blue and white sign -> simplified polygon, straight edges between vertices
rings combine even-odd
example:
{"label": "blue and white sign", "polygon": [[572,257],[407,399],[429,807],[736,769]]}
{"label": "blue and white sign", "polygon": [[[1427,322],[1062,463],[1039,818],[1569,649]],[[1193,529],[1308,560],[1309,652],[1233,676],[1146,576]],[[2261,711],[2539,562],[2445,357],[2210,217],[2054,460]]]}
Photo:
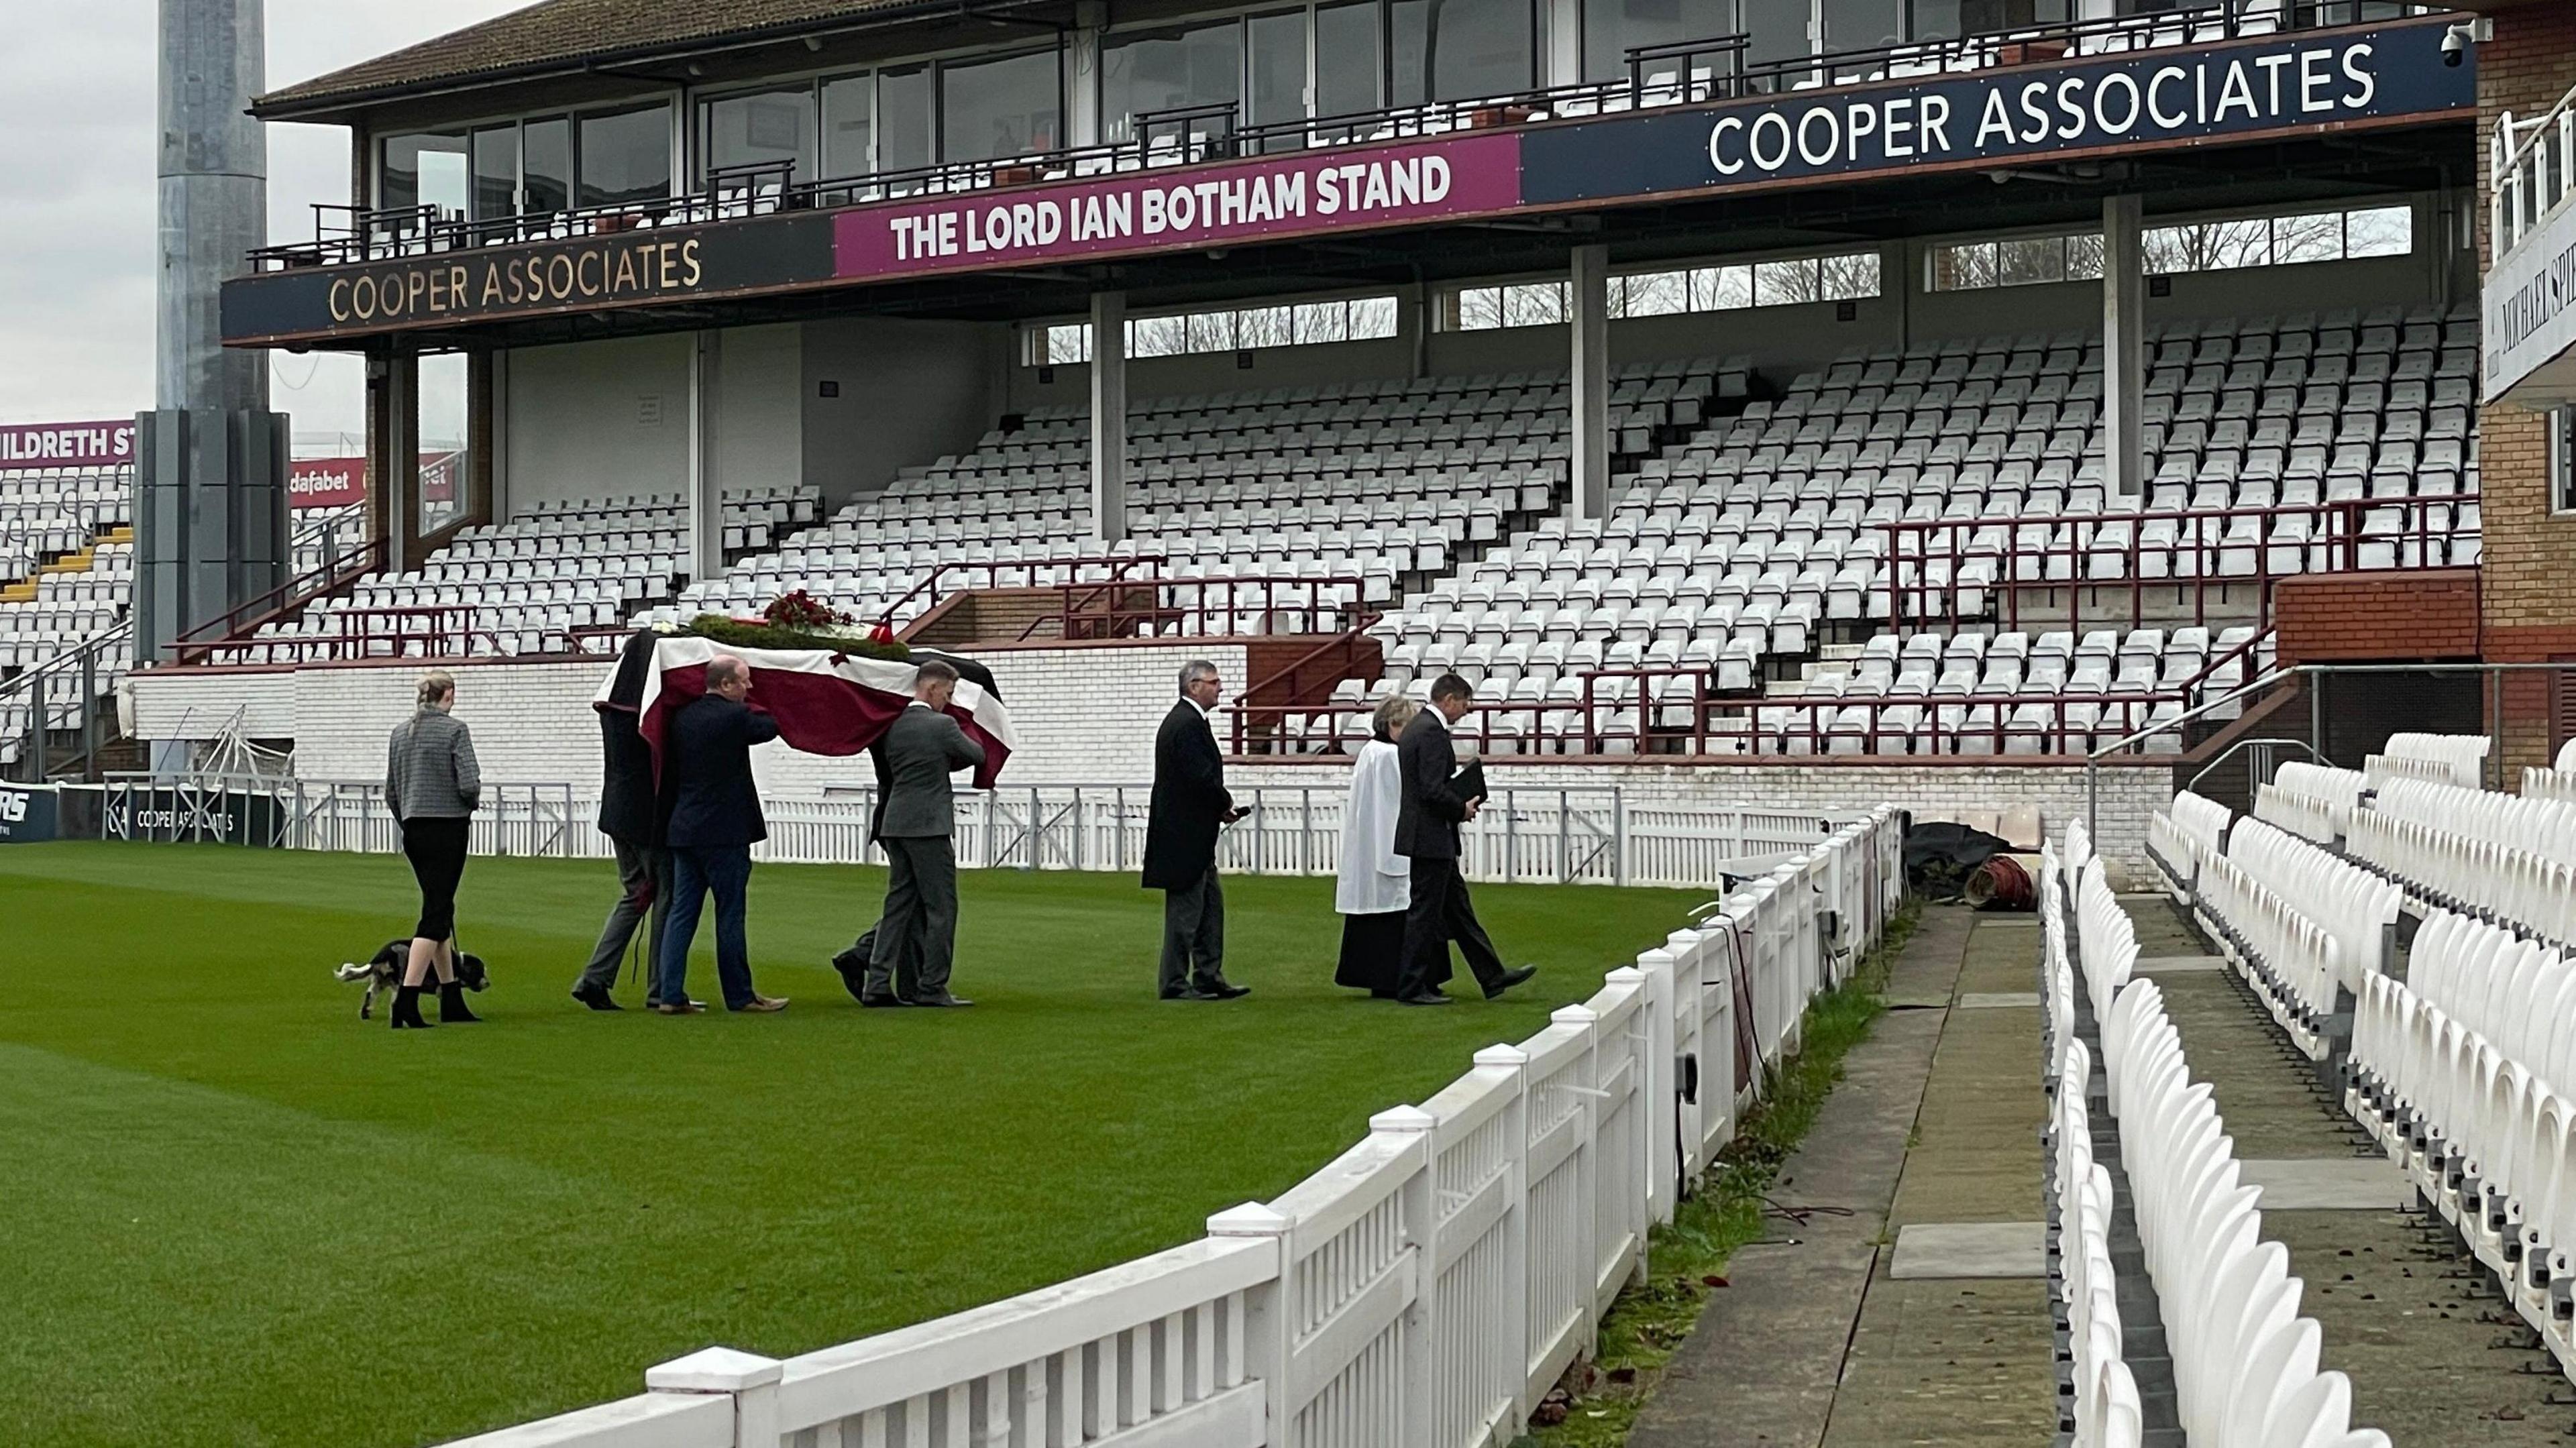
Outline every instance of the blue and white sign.
{"label": "blue and white sign", "polygon": [[52,786],[35,787],[0,784],[0,844],[52,841],[57,836],[57,797]]}
{"label": "blue and white sign", "polygon": [[2232,140],[2475,112],[2475,65],[2444,65],[2439,23],[2365,29],[2283,34],[2198,48],[2155,48],[2060,63],[1812,91],[1532,130],[1523,145],[1523,202],[1534,205],[1889,173],[1921,167],[1970,167]]}

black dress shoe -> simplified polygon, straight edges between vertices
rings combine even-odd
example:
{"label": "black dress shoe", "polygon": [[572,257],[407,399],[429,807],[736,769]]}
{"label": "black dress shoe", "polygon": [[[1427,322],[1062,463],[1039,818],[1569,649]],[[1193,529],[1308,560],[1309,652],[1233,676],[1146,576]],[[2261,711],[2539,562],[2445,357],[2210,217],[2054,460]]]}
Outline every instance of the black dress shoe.
{"label": "black dress shoe", "polygon": [[913,1003],[891,992],[877,993],[854,991],[861,1006],[869,1008],[899,1008]]}
{"label": "black dress shoe", "polygon": [[608,993],[608,987],[596,985],[580,986],[573,986],[572,998],[596,1011],[610,1011],[626,1009],[617,1003],[617,998]]}
{"label": "black dress shoe", "polygon": [[858,953],[852,948],[833,955],[830,963],[839,975],[848,993],[863,1004],[867,1003],[865,976],[869,962],[867,957]]}
{"label": "black dress shoe", "polygon": [[1230,983],[1220,978],[1215,983],[1196,986],[1195,991],[1209,999],[1228,1000],[1250,995],[1251,988]]}
{"label": "black dress shoe", "polygon": [[934,994],[919,994],[909,997],[905,1003],[918,1007],[943,1008],[961,1008],[975,1004],[970,1000],[957,997],[945,991]]}
{"label": "black dress shoe", "polygon": [[1535,965],[1525,965],[1506,972],[1484,988],[1484,997],[1489,1000],[1498,998],[1508,990],[1531,980],[1538,971]]}
{"label": "black dress shoe", "polygon": [[1414,995],[1397,997],[1399,1004],[1410,1006],[1445,1006],[1453,1003],[1451,998],[1437,990]]}
{"label": "black dress shoe", "polygon": [[1210,1001],[1222,998],[1194,987],[1186,987],[1178,990],[1162,991],[1160,998],[1167,1001]]}

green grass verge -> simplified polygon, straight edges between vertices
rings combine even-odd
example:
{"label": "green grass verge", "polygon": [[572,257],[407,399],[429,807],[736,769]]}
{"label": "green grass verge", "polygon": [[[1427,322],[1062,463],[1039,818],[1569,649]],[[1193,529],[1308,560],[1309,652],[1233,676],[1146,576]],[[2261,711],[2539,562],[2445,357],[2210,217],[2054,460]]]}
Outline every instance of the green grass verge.
{"label": "green grass verge", "polygon": [[[860,1011],[825,962],[878,909],[881,870],[762,866],[752,882],[751,949],[760,986],[795,999],[783,1016],[592,1015],[565,996],[617,889],[606,863],[475,859],[466,871],[460,909],[467,946],[490,960],[495,987],[472,1002],[489,1024],[400,1033],[356,1020],[358,991],[327,972],[407,931],[417,897],[401,859],[176,846],[0,846],[0,1444],[389,1448],[438,1441],[640,1391],[645,1367],[714,1342],[781,1357],[976,1305],[1194,1238],[1212,1211],[1277,1195],[1363,1135],[1371,1112],[1424,1098],[1465,1070],[1476,1047],[1526,1037],[1681,920],[1696,892],[1478,886],[1478,905],[1509,958],[1541,965],[1534,988],[1437,1012],[1373,1004],[1329,984],[1339,937],[1330,880],[1228,878],[1229,973],[1257,994],[1232,1006],[1191,1006],[1152,999],[1161,910],[1131,877],[963,871],[958,990],[981,1003],[965,1013]],[[713,995],[711,947],[703,933],[693,983]]]}
{"label": "green grass verge", "polygon": [[1649,1278],[1623,1291],[1600,1327],[1598,1353],[1583,1391],[1573,1396],[1563,1422],[1535,1429],[1520,1441],[1521,1448],[1620,1448],[1666,1365],[1722,1282],[1733,1251],[1766,1235],[1764,1197],[1782,1165],[1806,1134],[1842,1072],[1843,1057],[1870,1034],[1883,1011],[1889,968],[1915,928],[1921,905],[1911,899],[1845,985],[1812,1001],[1804,1014],[1801,1051],[1775,1071],[1764,1099],[1741,1119],[1736,1137],[1680,1206],[1672,1223],[1656,1228],[1649,1239]]}

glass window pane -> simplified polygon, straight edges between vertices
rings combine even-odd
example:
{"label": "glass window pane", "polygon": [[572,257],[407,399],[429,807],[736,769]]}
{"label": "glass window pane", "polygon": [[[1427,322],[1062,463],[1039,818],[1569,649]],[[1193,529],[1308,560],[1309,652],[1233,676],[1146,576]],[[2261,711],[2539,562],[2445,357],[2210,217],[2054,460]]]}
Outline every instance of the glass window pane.
{"label": "glass window pane", "polygon": [[2273,228],[2273,260],[2279,264],[2340,260],[2343,255],[2343,215],[2339,212],[2324,213],[2274,218]]}
{"label": "glass window pane", "polygon": [[866,74],[829,80],[822,87],[820,178],[839,179],[868,174],[876,169],[870,150],[873,143],[875,76]]}
{"label": "glass window pane", "polygon": [[1752,305],[1752,275],[1750,266],[1723,266],[1695,269],[1689,274],[1690,306],[1693,311],[1713,311],[1745,308]]}
{"label": "glass window pane", "polygon": [[1348,320],[1346,303],[1336,302],[1299,304],[1292,309],[1293,340],[1300,344],[1344,341],[1348,336]]}
{"label": "glass window pane", "polygon": [[545,213],[569,209],[572,192],[571,124],[568,118],[558,117],[527,122],[522,128],[524,206],[529,213]]}
{"label": "glass window pane", "polygon": [[1639,317],[1678,314],[1689,310],[1688,272],[1673,271],[1630,275],[1625,278],[1624,316]]}
{"label": "glass window pane", "polygon": [[2007,240],[1996,244],[1996,281],[1998,285],[2009,286],[2064,280],[2064,243],[2062,237],[2037,237]]}
{"label": "glass window pane", "polygon": [[1185,324],[1187,350],[1191,352],[1229,351],[1234,349],[1234,314],[1230,312],[1189,313],[1181,319]]}
{"label": "glass window pane", "polygon": [[579,116],[579,194],[582,206],[613,205],[664,199],[670,194],[670,114],[668,105],[656,105],[635,110]]}
{"label": "glass window pane", "polygon": [[933,161],[931,117],[932,78],[926,65],[883,70],[878,73],[878,171],[912,170],[928,166]]}
{"label": "glass window pane", "polygon": [[2358,210],[2348,213],[2345,256],[2353,258],[2409,255],[2413,251],[2412,228],[2413,213],[2409,206]]}
{"label": "glass window pane", "polygon": [[1285,346],[1293,340],[1291,309],[1285,306],[1246,309],[1237,314],[1237,346],[1245,349]]}
{"label": "glass window pane", "polygon": [[1822,258],[1819,263],[1821,297],[1825,300],[1849,300],[1875,297],[1881,294],[1881,256],[1873,251],[1852,253]]}
{"label": "glass window pane", "polygon": [[1399,332],[1397,299],[1391,295],[1356,299],[1349,303],[1349,337],[1353,341],[1395,338]]}
{"label": "glass window pane", "polygon": [[1247,23],[1250,58],[1250,93],[1247,106],[1249,124],[1257,125],[1296,121],[1305,118],[1306,50],[1307,15],[1302,10],[1251,18]]}
{"label": "glass window pane", "polygon": [[[1735,0],[1587,0],[1584,6],[1583,63],[1585,80],[1601,81],[1626,78],[1625,54],[1630,49],[1699,41],[1732,34],[1735,29]],[[1644,79],[1650,84],[1678,82],[1682,59],[1673,59],[1647,65]],[[1689,56],[1693,70],[1704,72],[1715,62],[1712,56]]]}
{"label": "glass window pane", "polygon": [[952,163],[1003,159],[1059,149],[1061,134],[1061,66],[1057,50],[1049,49],[1012,56],[947,62],[941,66],[942,113],[941,160]]}
{"label": "glass window pane", "polygon": [[1536,62],[1536,37],[1530,0],[1394,0],[1391,9],[1394,31],[1395,104],[1478,99],[1514,94],[1532,89]]}
{"label": "glass window pane", "polygon": [[1917,39],[1942,38],[2044,24],[2064,23],[2070,19],[2070,0],[1914,0],[1914,25]]}
{"label": "glass window pane", "polygon": [[1905,0],[1823,0],[1824,48],[1830,52],[1847,52],[1904,43],[1905,37]]}
{"label": "glass window pane", "polygon": [[1503,326],[1502,293],[1500,288],[1465,288],[1456,293],[1456,325],[1458,330],[1480,330]]}
{"label": "glass window pane", "polygon": [[1088,363],[1090,352],[1090,329],[1086,323],[1052,325],[1046,329],[1044,340],[1044,360],[1052,364]]}
{"label": "glass window pane", "polygon": [[1795,260],[1762,262],[1754,264],[1753,300],[1755,305],[1765,307],[1815,301],[1819,299],[1818,264],[1812,259]]}
{"label": "glass window pane", "polygon": [[1359,0],[1353,3],[1320,6],[1315,13],[1317,115],[1330,116],[1378,109],[1382,72],[1379,8],[1375,0]]}
{"label": "glass window pane", "polygon": [[508,125],[477,130],[474,137],[474,216],[480,220],[517,215],[518,133],[516,126]]}
{"label": "glass window pane", "polygon": [[469,204],[470,186],[467,161],[467,138],[463,135],[415,134],[387,138],[383,144],[379,183],[379,204],[386,209],[403,209],[431,203],[454,215],[463,217]]}
{"label": "glass window pane", "polygon": [[1810,33],[1811,14],[1809,0],[1740,0],[1741,31],[1748,36],[1747,62],[1755,64],[1810,54],[1813,49]]}
{"label": "glass window pane", "polygon": [[2098,281],[2104,276],[2104,245],[2102,235],[2095,233],[2067,237],[2067,278],[2071,281]]}
{"label": "glass window pane", "polygon": [[[1198,27],[1173,27],[1113,34],[1104,41],[1102,68],[1102,117],[1106,141],[1134,140],[1134,116],[1146,113],[1240,101],[1242,83],[1241,30],[1236,21],[1228,20]],[[1209,134],[1220,128],[1203,125],[1193,130]]]}
{"label": "glass window pane", "polygon": [[1129,356],[1134,357],[1155,357],[1177,355],[1186,350],[1188,338],[1185,318],[1178,315],[1130,319],[1129,325]]}
{"label": "glass window pane", "polygon": [[1923,41],[1959,38],[1963,33],[1961,12],[1963,0],[1913,0],[1910,27],[1912,40]]}
{"label": "glass window pane", "polygon": [[1502,290],[1502,325],[1508,327],[1560,324],[1565,320],[1564,283],[1547,282],[1505,286]]}
{"label": "glass window pane", "polygon": [[420,457],[418,525],[423,535],[450,525],[464,509],[468,458],[467,357],[462,352],[424,355],[418,361],[418,433]]}
{"label": "glass window pane", "polygon": [[794,181],[816,180],[815,154],[816,138],[815,94],[809,86],[717,98],[703,104],[703,163],[709,171],[751,164],[784,161],[792,163]]}

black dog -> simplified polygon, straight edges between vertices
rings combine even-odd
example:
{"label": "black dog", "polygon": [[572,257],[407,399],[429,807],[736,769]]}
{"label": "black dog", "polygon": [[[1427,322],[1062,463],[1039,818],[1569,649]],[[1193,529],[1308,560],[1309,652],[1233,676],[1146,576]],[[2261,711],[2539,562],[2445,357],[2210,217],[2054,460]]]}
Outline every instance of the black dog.
{"label": "black dog", "polygon": [[[342,982],[366,981],[367,988],[362,1000],[361,1019],[370,1019],[373,999],[379,991],[391,993],[399,985],[408,961],[410,942],[407,938],[387,942],[368,962],[346,963],[336,969],[335,978]],[[459,951],[456,956],[455,979],[464,988],[478,992],[488,989],[489,982],[485,963],[477,956]]]}

